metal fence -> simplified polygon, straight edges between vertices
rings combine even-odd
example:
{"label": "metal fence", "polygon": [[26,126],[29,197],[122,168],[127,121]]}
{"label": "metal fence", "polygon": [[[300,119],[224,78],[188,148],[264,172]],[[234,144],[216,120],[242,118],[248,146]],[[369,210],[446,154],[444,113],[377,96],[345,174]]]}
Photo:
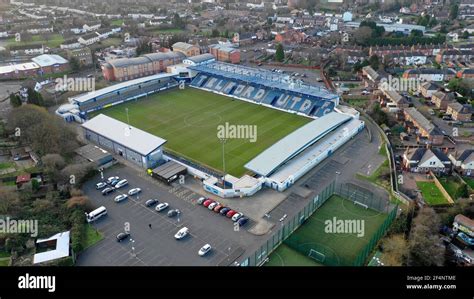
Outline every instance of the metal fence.
{"label": "metal fence", "polygon": [[[378,199],[374,196],[369,196],[370,193],[365,193],[347,186],[336,185],[334,181],[316,196],[302,209],[292,218],[281,225],[272,236],[258,249],[254,253],[241,263],[241,266],[261,266],[267,261],[268,257],[279,245],[283,243],[322,264],[330,266],[362,266],[379,241],[386,232],[395,218],[397,213],[397,207],[388,203],[382,199]],[[379,228],[366,245],[358,254],[355,260],[345,259],[336,255],[331,248],[326,247],[322,244],[309,243],[291,234],[297,229],[319,208],[333,195],[339,195],[354,202],[358,202],[380,212],[388,213],[388,216],[384,222]]]}

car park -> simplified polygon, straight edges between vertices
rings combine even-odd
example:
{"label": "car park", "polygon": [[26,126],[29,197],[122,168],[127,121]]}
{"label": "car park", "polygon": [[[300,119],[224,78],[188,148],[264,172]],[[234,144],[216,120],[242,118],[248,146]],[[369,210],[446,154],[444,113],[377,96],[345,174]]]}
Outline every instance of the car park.
{"label": "car park", "polygon": [[141,191],[141,189],[139,188],[134,188],[130,190],[129,189],[128,193],[131,197],[132,196],[140,193]]}
{"label": "car park", "polygon": [[227,212],[226,217],[230,218],[234,216],[235,213],[236,215],[237,211],[233,210],[231,210]]}
{"label": "car park", "polygon": [[207,199],[205,197],[201,197],[197,200],[197,204],[202,205]]}
{"label": "car park", "polygon": [[96,189],[99,190],[104,188],[108,185],[104,182],[100,182],[96,184]]}
{"label": "car park", "polygon": [[118,203],[127,199],[129,197],[125,194],[121,194],[117,196],[114,199],[114,201]]}
{"label": "car park", "polygon": [[239,220],[243,215],[242,213],[237,213],[233,215],[231,219],[235,222]]}
{"label": "car park", "polygon": [[130,233],[120,232],[122,233],[119,233],[116,237],[117,241],[120,242],[130,237]]}
{"label": "car park", "polygon": [[158,212],[160,212],[168,208],[169,206],[169,204],[165,202],[166,203],[161,203],[156,206],[155,210]]}
{"label": "car park", "polygon": [[111,187],[108,187],[102,190],[102,195],[104,195],[104,196],[109,194],[113,192],[114,190],[115,192],[115,188]]}
{"label": "car park", "polygon": [[150,199],[146,201],[145,204],[147,207],[151,207],[158,203],[159,201],[156,199]]}
{"label": "car park", "polygon": [[113,180],[114,181],[119,180],[119,177],[117,176],[112,176],[108,178],[107,181],[108,184],[111,184]]}
{"label": "car park", "polygon": [[220,214],[224,216],[224,215],[228,214],[226,213],[229,212],[231,209],[227,207],[222,208],[219,212]]}
{"label": "car park", "polygon": [[220,204],[216,206],[213,210],[213,211],[217,213],[223,208],[224,208],[224,206]]}
{"label": "car park", "polygon": [[204,200],[203,206],[206,207],[207,207],[214,202],[213,200],[209,199],[205,201]]}
{"label": "car park", "polygon": [[239,226],[241,226],[245,225],[248,221],[249,219],[246,217],[240,217],[242,218],[238,219],[237,224],[238,222]]}
{"label": "car park", "polygon": [[189,231],[190,230],[186,227],[181,228],[175,235],[174,234],[175,239],[179,240],[182,239],[188,235]]}
{"label": "car park", "polygon": [[202,246],[198,252],[199,257],[200,256],[204,256],[209,252],[210,252],[212,248],[210,244],[205,244],[203,247]]}
{"label": "car park", "polygon": [[212,210],[218,205],[220,204],[218,202],[214,202],[212,203],[208,206],[209,211],[210,210]]}
{"label": "car park", "polygon": [[118,189],[124,187],[128,185],[128,181],[126,179],[122,179],[124,180],[121,180],[115,184],[115,188]]}
{"label": "car park", "polygon": [[177,209],[173,209],[169,211],[168,210],[167,216],[171,218],[172,217],[174,217],[178,215],[179,214],[179,210]]}

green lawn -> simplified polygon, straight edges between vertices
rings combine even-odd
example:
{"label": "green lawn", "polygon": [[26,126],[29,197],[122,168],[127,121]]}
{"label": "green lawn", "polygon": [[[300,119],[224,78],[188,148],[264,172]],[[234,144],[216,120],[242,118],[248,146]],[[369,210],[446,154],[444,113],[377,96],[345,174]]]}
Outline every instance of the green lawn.
{"label": "green lawn", "polygon": [[[287,266],[299,265],[308,266],[320,264],[314,259],[300,252],[308,252],[312,249],[325,255],[324,259],[320,263],[335,266],[346,266],[353,265],[357,257],[386,219],[387,215],[370,209],[366,209],[338,196],[333,196],[297,229],[283,244],[291,250],[281,246],[270,255],[268,264],[277,266],[283,264]],[[332,221],[334,216],[338,220],[356,220],[363,221],[364,225],[363,235],[358,236],[356,232],[336,233],[326,231],[326,221]]]}
{"label": "green lawn", "polygon": [[85,225],[85,230],[83,242],[82,246],[84,250],[90,247],[98,242],[104,238],[102,234],[95,229],[89,224]]}
{"label": "green lawn", "polygon": [[64,42],[64,39],[62,35],[57,33],[52,33],[54,34],[50,34],[48,38],[46,40],[44,35],[40,34],[36,35],[32,35],[30,40],[26,41],[16,42],[14,37],[7,40],[7,45],[10,46],[24,45],[37,44],[43,44],[48,47],[52,48],[56,48],[60,46],[60,44]]}
{"label": "green lawn", "polygon": [[417,186],[421,191],[423,197],[426,202],[430,205],[434,205],[449,204],[449,203],[442,194],[438,187],[436,186],[434,182],[431,182],[419,181],[415,183],[417,184]]}
{"label": "green lawn", "polygon": [[308,257],[284,244],[282,244],[270,255],[269,260],[264,266],[323,266],[318,263],[313,259]]}
{"label": "green lawn", "polygon": [[123,19],[117,19],[112,21],[109,23],[113,26],[122,26],[123,22]]}
{"label": "green lawn", "polygon": [[225,144],[225,164],[226,172],[239,177],[246,172],[245,164],[277,141],[303,125],[311,121],[311,119],[238,100],[193,88],[188,88],[184,90],[172,90],[156,94],[147,98],[104,109],[95,114],[102,113],[124,122],[128,121],[125,108],[129,109],[130,124],[167,140],[165,148],[189,159],[217,170],[223,170],[222,155],[222,146],[217,135],[219,125],[223,125],[227,122],[231,125],[255,125],[257,129],[257,137],[256,142],[251,142],[247,139],[228,139]]}
{"label": "green lawn", "polygon": [[468,187],[469,185],[471,189],[474,189],[474,178],[463,177],[465,178],[463,178],[464,180],[468,185]]}
{"label": "green lawn", "polygon": [[461,185],[461,183],[457,181],[454,177],[440,177],[442,178],[437,178],[454,201],[455,200],[462,196],[460,195],[458,190],[460,189]]}
{"label": "green lawn", "polygon": [[1,162],[0,165],[0,170],[11,168],[16,168],[16,164],[13,162]]}
{"label": "green lawn", "polygon": [[175,28],[165,29],[161,29],[157,28],[155,29],[150,29],[149,32],[156,34],[171,34],[182,33],[185,31],[182,29]]}
{"label": "green lawn", "polygon": [[0,251],[0,266],[8,266],[10,261],[10,254],[6,252],[2,251]]}

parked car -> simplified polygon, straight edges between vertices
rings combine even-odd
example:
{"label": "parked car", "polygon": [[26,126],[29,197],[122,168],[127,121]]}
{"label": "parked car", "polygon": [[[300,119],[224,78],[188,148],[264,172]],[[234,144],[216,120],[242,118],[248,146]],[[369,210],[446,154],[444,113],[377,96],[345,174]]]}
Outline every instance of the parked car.
{"label": "parked car", "polygon": [[218,202],[214,202],[212,203],[208,206],[209,211],[210,210],[212,210],[218,205],[220,204]]}
{"label": "parked car", "polygon": [[111,181],[119,180],[119,177],[117,176],[112,176],[107,179],[107,183],[110,184],[113,182]]}
{"label": "parked car", "polygon": [[218,212],[222,215],[225,216],[231,209],[227,207],[223,207],[225,208],[223,208]]}
{"label": "parked car", "polygon": [[115,192],[115,188],[111,187],[108,187],[102,190],[102,195],[104,195],[104,196],[109,194],[113,192],[114,190]]}
{"label": "parked car", "polygon": [[135,195],[141,192],[141,189],[139,188],[134,188],[130,190],[129,189],[128,194],[131,196]]}
{"label": "parked car", "polygon": [[237,213],[232,216],[232,221],[236,222],[237,221],[244,215],[241,213]]}
{"label": "parked car", "polygon": [[96,184],[96,189],[99,190],[104,188],[108,185],[104,182],[100,182]]}
{"label": "parked car", "polygon": [[122,179],[124,180],[121,180],[115,184],[115,188],[118,189],[128,185],[128,181],[126,179]]}
{"label": "parked car", "polygon": [[235,213],[236,215],[237,211],[233,210],[231,210],[227,212],[226,217],[230,218],[234,216]]}
{"label": "parked car", "polygon": [[110,183],[110,185],[115,187],[115,186],[119,181],[120,183],[120,179],[114,179],[116,180],[112,180]]}
{"label": "parked car", "polygon": [[123,201],[129,197],[125,194],[121,194],[117,196],[114,199],[114,201],[118,203],[122,201]]}
{"label": "parked car", "polygon": [[168,210],[167,216],[171,218],[172,217],[176,217],[174,216],[178,215],[179,211],[178,209],[173,209],[169,211]]}
{"label": "parked car", "polygon": [[249,219],[246,217],[240,217],[242,218],[238,219],[237,224],[238,222],[239,226],[241,226],[245,225],[248,221]]}
{"label": "parked car", "polygon": [[220,204],[216,206],[213,210],[213,211],[217,213],[223,208],[224,208],[224,206]]}
{"label": "parked car", "polygon": [[197,204],[202,205],[207,199],[205,197],[201,197],[197,200]]}
{"label": "parked car", "polygon": [[146,201],[145,204],[147,207],[151,207],[158,203],[159,201],[156,199],[150,199]]}
{"label": "parked car", "polygon": [[188,235],[189,231],[190,230],[186,227],[181,228],[175,235],[174,234],[175,239],[179,240],[182,239]]}
{"label": "parked car", "polygon": [[120,232],[122,233],[119,233],[116,237],[117,241],[120,242],[130,237],[130,233]]}
{"label": "parked car", "polygon": [[211,251],[212,248],[210,244],[206,244],[202,247],[201,247],[198,253],[199,256],[203,256],[207,254],[207,253]]}
{"label": "parked car", "polygon": [[213,200],[209,199],[205,201],[204,200],[203,206],[206,207],[207,207],[214,202]]}
{"label": "parked car", "polygon": [[161,203],[157,205],[155,209],[156,209],[157,212],[160,212],[168,208],[169,206],[169,204],[165,202],[166,203]]}

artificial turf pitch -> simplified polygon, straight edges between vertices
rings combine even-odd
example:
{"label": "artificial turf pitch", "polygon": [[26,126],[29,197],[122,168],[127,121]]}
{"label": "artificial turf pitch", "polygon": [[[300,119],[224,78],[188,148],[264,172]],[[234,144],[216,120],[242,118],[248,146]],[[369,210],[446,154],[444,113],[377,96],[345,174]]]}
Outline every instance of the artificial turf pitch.
{"label": "artificial turf pitch", "polygon": [[217,135],[218,125],[223,125],[227,122],[231,125],[256,125],[257,131],[257,137],[256,142],[251,142],[247,139],[227,139],[224,145],[225,159],[225,172],[239,177],[246,172],[245,164],[267,148],[296,129],[309,122],[311,119],[224,96],[193,88],[187,88],[183,90],[175,89],[159,93],[143,98],[101,110],[90,116],[101,113],[127,123],[125,108],[129,109],[129,117],[131,125],[167,140],[165,149],[188,159],[216,170],[223,171],[223,150],[221,142]]}
{"label": "artificial turf pitch", "polygon": [[[310,245],[307,247],[323,248],[329,253],[327,257],[335,261],[332,265],[349,266],[353,264],[359,254],[386,219],[387,215],[371,209],[366,209],[338,196],[332,196],[310,217],[292,234],[291,238],[297,238],[301,244]],[[269,262],[265,265],[272,266],[310,266],[319,265],[320,263],[296,250],[292,247],[291,243],[284,242],[283,248],[279,247],[269,256]],[[365,220],[365,227],[364,237],[359,237],[355,234],[346,233],[340,234],[329,233],[325,232],[325,221],[333,219],[333,217],[343,220]]]}

